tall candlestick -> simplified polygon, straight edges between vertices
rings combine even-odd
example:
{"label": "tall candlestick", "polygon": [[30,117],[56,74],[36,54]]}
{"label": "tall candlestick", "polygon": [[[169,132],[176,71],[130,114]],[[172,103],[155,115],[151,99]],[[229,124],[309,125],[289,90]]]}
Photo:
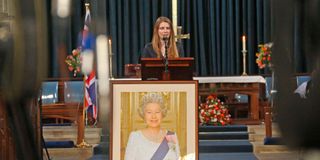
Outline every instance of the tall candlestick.
{"label": "tall candlestick", "polygon": [[108,41],[109,47],[109,52],[108,50],[109,54],[109,74],[111,75],[109,75],[111,79],[113,78],[112,65],[112,61],[113,57],[111,56],[113,56],[112,51],[112,42],[110,37]]}
{"label": "tall candlestick", "polygon": [[246,38],[243,34],[242,39],[242,47],[245,52],[246,49]]}
{"label": "tall candlestick", "polygon": [[247,75],[246,70],[246,52],[247,54],[246,45],[246,38],[244,34],[242,37],[242,49],[241,53],[242,51],[243,61],[243,71],[242,76],[246,76]]}
{"label": "tall candlestick", "polygon": [[248,51],[244,50],[242,51],[243,57],[243,71],[242,76],[247,76],[246,69],[246,52]]}
{"label": "tall candlestick", "polygon": [[178,1],[176,0],[172,0],[172,21],[174,33],[176,36],[177,32],[177,27],[178,15],[177,10],[178,12]]}

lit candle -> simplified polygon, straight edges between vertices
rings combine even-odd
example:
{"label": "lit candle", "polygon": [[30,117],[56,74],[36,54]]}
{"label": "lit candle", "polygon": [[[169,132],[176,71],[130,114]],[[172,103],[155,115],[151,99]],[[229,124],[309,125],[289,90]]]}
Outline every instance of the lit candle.
{"label": "lit candle", "polygon": [[108,40],[109,44],[109,55],[112,55],[112,43],[111,38]]}
{"label": "lit candle", "polygon": [[243,34],[242,39],[242,46],[244,52],[246,49],[246,38]]}
{"label": "lit candle", "polygon": [[108,40],[109,48],[108,46],[109,52],[108,50],[109,54],[109,75],[110,73],[109,77],[112,78],[113,78],[113,74],[112,69],[113,71],[112,66],[113,59],[112,61],[113,58],[112,55],[113,57],[112,50],[112,42],[110,37]]}

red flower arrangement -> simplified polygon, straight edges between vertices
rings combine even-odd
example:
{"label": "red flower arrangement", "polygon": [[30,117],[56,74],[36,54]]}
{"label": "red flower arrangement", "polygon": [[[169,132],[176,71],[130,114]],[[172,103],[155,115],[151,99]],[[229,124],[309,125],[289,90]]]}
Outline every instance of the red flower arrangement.
{"label": "red flower arrangement", "polygon": [[261,69],[265,68],[265,67],[270,65],[271,61],[271,48],[273,44],[273,43],[269,42],[271,43],[262,44],[258,45],[258,52],[256,54],[256,58],[257,56],[256,62],[259,68]]}
{"label": "red flower arrangement", "polygon": [[66,64],[67,64],[68,68],[69,71],[73,72],[74,76],[73,74],[74,78],[81,70],[81,64],[80,49],[74,49],[72,52],[72,54],[67,56],[65,60]]}
{"label": "red flower arrangement", "polygon": [[201,103],[199,107],[199,121],[200,125],[208,125],[223,126],[229,124],[230,124],[231,120],[231,115],[230,115],[228,110],[224,104],[218,99],[216,94],[210,94],[206,99],[206,103]]}

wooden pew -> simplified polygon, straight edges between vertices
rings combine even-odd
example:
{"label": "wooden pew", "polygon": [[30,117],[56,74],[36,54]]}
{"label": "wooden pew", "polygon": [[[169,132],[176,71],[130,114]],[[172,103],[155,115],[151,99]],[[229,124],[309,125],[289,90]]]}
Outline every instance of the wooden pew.
{"label": "wooden pew", "polygon": [[42,118],[55,118],[66,119],[72,121],[76,121],[77,127],[78,128],[77,135],[78,133],[77,140],[77,144],[79,144],[83,141],[84,137],[84,119],[83,106],[82,104],[74,103],[56,103],[58,104],[42,105]]}
{"label": "wooden pew", "polygon": [[69,81],[82,81],[82,79],[50,79],[47,81],[58,81],[58,101],[57,103],[47,104],[41,104],[42,113],[41,111],[42,120],[43,119],[52,118],[69,120],[76,123],[77,125],[77,135],[78,133],[77,140],[77,144],[79,144],[83,142],[84,138],[84,131],[85,127],[84,122],[84,109],[83,104],[81,101],[80,103],[76,102],[65,102],[65,98],[64,91],[65,89],[64,82]]}

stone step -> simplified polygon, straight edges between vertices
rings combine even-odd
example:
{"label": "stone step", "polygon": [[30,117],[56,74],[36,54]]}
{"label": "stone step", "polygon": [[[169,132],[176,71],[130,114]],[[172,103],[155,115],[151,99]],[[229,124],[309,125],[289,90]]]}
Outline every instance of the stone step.
{"label": "stone step", "polygon": [[[261,134],[265,134],[266,130],[265,129],[265,125],[263,124],[259,125],[248,125],[248,132],[250,133]],[[281,134],[280,130],[276,124],[273,124],[272,127],[272,134],[275,135],[281,135]]]}
{"label": "stone step", "polygon": [[[47,126],[43,127],[43,136],[46,141],[57,141],[72,140],[76,145],[77,135],[77,127],[75,126]],[[100,143],[101,139],[101,133],[102,129],[100,128],[86,127],[85,130],[85,141],[90,144],[96,144]]]}
{"label": "stone step", "polygon": [[[45,141],[73,141],[74,144],[78,143],[77,142],[77,137],[66,137],[62,138],[45,138]],[[92,145],[93,144],[97,144],[101,141],[97,138],[85,138],[85,142],[87,142],[87,143]]]}
{"label": "stone step", "polygon": [[278,153],[254,153],[256,157],[260,160],[300,160],[302,159],[301,155],[297,152],[278,152],[280,153],[276,152]]}
{"label": "stone step", "polygon": [[[264,134],[258,134],[250,133],[249,136],[249,140],[252,142],[258,141],[259,142],[263,142],[265,137],[267,136]],[[272,137],[281,137],[281,135],[279,134],[272,134]]]}
{"label": "stone step", "polygon": [[93,149],[93,153],[94,155],[98,155],[100,154],[105,155],[109,154],[109,147],[110,143],[108,142],[101,142],[101,143],[96,145]]}
{"label": "stone step", "polygon": [[[265,126],[264,124],[262,125],[248,125],[249,137],[250,142],[263,142],[266,136]],[[276,124],[273,124],[272,129],[272,137],[281,137],[281,134]]]}
{"label": "stone step", "polygon": [[243,131],[247,132],[247,126],[245,125],[229,125],[225,126],[199,126],[198,130],[200,131],[198,132],[228,132]]}
{"label": "stone step", "polygon": [[263,142],[265,137],[265,135],[263,134],[249,134],[249,141],[252,142]]}
{"label": "stone step", "polygon": [[246,132],[199,132],[199,139],[204,140],[221,140],[226,139],[224,140],[233,139],[248,139],[248,133]]}
{"label": "stone step", "polygon": [[98,154],[96,155],[92,155],[94,156],[90,157],[91,158],[87,160],[109,160],[109,155]]}
{"label": "stone step", "polygon": [[206,153],[199,153],[199,160],[257,160],[257,158],[253,153],[245,152],[242,152],[238,153]]}
{"label": "stone step", "polygon": [[[50,131],[59,131],[68,132],[72,132],[77,130],[77,126],[43,126],[43,132]],[[86,127],[85,130],[87,132],[94,132],[101,131],[101,128],[90,127]]]}
{"label": "stone step", "polygon": [[264,145],[263,142],[251,142],[253,145],[253,149],[254,153],[276,153],[291,152],[295,152],[295,151],[288,148],[287,146],[283,145]]}
{"label": "stone step", "polygon": [[252,152],[253,150],[252,144],[247,140],[199,140],[199,153],[217,153],[244,152]]}
{"label": "stone step", "polygon": [[[264,141],[266,137],[265,134],[265,125],[263,124],[259,125],[248,125],[249,136],[249,140],[253,145],[253,149],[254,153],[260,154],[275,153],[287,153],[296,152],[289,149],[289,148],[284,145],[264,145]],[[277,124],[274,123],[272,126],[272,137],[281,137],[281,133],[277,125]]]}
{"label": "stone step", "polygon": [[[48,149],[49,155],[51,159],[56,160],[68,160],[66,159],[75,160],[86,160],[93,156],[93,151],[92,147],[88,148],[52,148]],[[43,149],[43,159],[47,159],[47,155],[45,149]]]}

